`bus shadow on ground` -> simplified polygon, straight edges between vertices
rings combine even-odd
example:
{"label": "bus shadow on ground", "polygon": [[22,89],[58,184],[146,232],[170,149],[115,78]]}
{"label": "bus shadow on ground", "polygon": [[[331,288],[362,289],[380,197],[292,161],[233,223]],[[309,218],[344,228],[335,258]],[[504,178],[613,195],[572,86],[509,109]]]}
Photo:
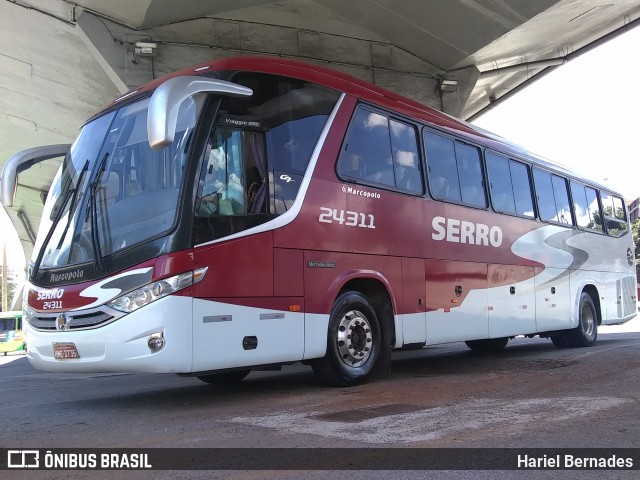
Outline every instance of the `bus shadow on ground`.
{"label": "bus shadow on ground", "polygon": [[401,377],[424,376],[434,377],[455,374],[461,375],[487,373],[510,370],[517,366],[526,364],[532,369],[551,369],[567,367],[579,363],[584,354],[590,352],[598,352],[600,349],[618,345],[623,346],[630,342],[639,344],[640,334],[600,334],[595,346],[587,348],[557,348],[548,339],[518,339],[509,342],[505,349],[497,351],[476,351],[468,349],[463,343],[436,346],[413,350],[406,350],[395,352],[392,357],[392,378]]}
{"label": "bus shadow on ground", "polygon": [[[74,380],[68,374],[43,373],[32,370],[40,382],[46,378],[48,386],[57,386],[60,391],[68,382],[68,393],[57,392],[61,397],[71,396],[74,388],[88,389],[96,393],[104,392],[103,398],[64,399],[61,405],[73,404],[73,408],[88,411],[118,409],[159,413],[173,411],[177,408],[183,410],[217,407],[232,407],[240,404],[253,405],[256,399],[266,402],[275,402],[293,396],[316,394],[320,396],[335,393],[357,393],[359,388],[331,388],[320,384],[309,366],[296,364],[284,366],[281,371],[254,371],[242,382],[232,385],[211,385],[200,382],[197,378],[179,377],[169,374],[98,375]],[[363,387],[370,391],[380,388],[386,389],[394,382],[424,377],[444,379],[453,375],[477,375],[525,370],[555,370],[570,367],[584,360],[579,358],[585,353],[618,345],[623,346],[631,340],[637,345],[640,335],[604,335],[600,337],[593,348],[572,348],[560,349],[553,346],[549,340],[516,340],[500,352],[478,352],[467,349],[464,343],[442,345],[407,351],[393,352],[391,374],[374,380]],[[1,367],[21,366],[28,368],[24,357]],[[130,391],[139,388],[145,391]]]}

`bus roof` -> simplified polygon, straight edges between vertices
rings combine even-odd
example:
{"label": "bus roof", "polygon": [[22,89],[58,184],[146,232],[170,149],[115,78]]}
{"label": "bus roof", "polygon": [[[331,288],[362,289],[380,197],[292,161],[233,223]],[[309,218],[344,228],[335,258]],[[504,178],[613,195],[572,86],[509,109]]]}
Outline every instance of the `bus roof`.
{"label": "bus roof", "polygon": [[453,133],[469,137],[487,147],[515,157],[523,159],[540,166],[549,168],[567,176],[608,191],[614,191],[609,187],[602,184],[561,164],[537,155],[514,143],[498,135],[386,89],[341,72],[318,65],[276,57],[246,56],[242,57],[231,57],[212,61],[181,69],[147,83],[126,93],[103,107],[98,114],[112,108],[126,98],[138,97],[153,90],[168,79],[179,76],[205,75],[210,72],[219,71],[236,71],[259,72],[287,76],[320,84],[357,97],[363,100],[434,125]]}

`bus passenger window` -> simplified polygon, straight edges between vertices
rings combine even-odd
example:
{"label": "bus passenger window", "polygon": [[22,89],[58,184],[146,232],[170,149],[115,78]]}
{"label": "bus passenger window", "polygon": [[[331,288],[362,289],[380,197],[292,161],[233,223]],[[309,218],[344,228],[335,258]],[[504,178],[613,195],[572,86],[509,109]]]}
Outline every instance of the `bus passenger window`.
{"label": "bus passenger window", "polygon": [[418,153],[416,133],[414,127],[394,120],[390,120],[390,124],[391,142],[393,154],[396,186],[401,189],[410,191],[421,194],[423,191],[422,177],[420,167],[420,158]]}
{"label": "bus passenger window", "polygon": [[356,114],[346,143],[338,164],[338,172],[341,177],[349,179],[358,179],[385,185],[395,186],[395,180],[389,132],[389,121],[387,117],[361,107]]}
{"label": "bus passenger window", "polygon": [[570,184],[573,200],[574,212],[576,217],[577,225],[583,228],[591,228],[591,221],[589,213],[589,207],[584,186],[576,183],[572,181]]}
{"label": "bus passenger window", "polygon": [[516,209],[516,213],[527,217],[534,218],[534,213],[531,186],[529,179],[528,168],[527,166],[519,162],[510,159],[509,163],[514,196]]}
{"label": "bus passenger window", "polygon": [[550,174],[534,168],[534,179],[539,212],[541,220],[559,222],[558,213],[556,207],[554,194]]}
{"label": "bus passenger window", "polygon": [[456,164],[454,141],[450,139],[425,130],[423,136],[424,138],[429,179],[429,186],[433,197],[440,200],[461,201],[457,167]]}
{"label": "bus passenger window", "polygon": [[589,228],[590,228],[599,232],[603,232],[603,228],[602,215],[599,204],[597,191],[594,189],[589,187],[585,187],[585,190],[590,220]]}
{"label": "bus passenger window", "polygon": [[566,181],[564,178],[555,175],[551,175],[558,216],[560,222],[566,224],[573,225],[573,221],[570,207]]}
{"label": "bus passenger window", "polygon": [[485,154],[489,179],[491,197],[493,206],[496,211],[507,213],[513,213],[531,218],[535,217],[528,171],[528,167],[524,164],[490,152]]}
{"label": "bus passenger window", "polygon": [[619,220],[626,220],[626,216],[624,207],[624,203],[621,198],[614,196],[613,199],[614,211],[613,209],[614,215],[614,217]]}
{"label": "bus passenger window", "polygon": [[603,231],[602,222],[602,216],[599,207],[597,193],[593,188],[587,187],[572,181],[571,184],[571,191],[573,199],[574,212],[576,217],[577,223],[579,227],[601,232]]}
{"label": "bus passenger window", "polygon": [[512,213],[516,213],[513,189],[508,159],[504,157],[487,152],[486,157],[492,203],[495,210],[499,212]]}
{"label": "bus passenger window", "polygon": [[626,220],[626,214],[623,202],[621,198],[601,191],[601,198],[607,233],[612,236],[622,236],[628,229],[628,224]]}
{"label": "bus passenger window", "polygon": [[570,225],[573,225],[573,221],[570,208],[566,180],[563,178],[534,168],[534,179],[536,190],[539,211],[541,219],[545,221],[552,221]]}
{"label": "bus passenger window", "polygon": [[464,144],[460,142],[456,142],[455,147],[460,185],[461,197],[462,202],[473,205],[482,207],[486,207],[486,200],[484,190],[484,182],[481,167],[479,150],[475,147]]}

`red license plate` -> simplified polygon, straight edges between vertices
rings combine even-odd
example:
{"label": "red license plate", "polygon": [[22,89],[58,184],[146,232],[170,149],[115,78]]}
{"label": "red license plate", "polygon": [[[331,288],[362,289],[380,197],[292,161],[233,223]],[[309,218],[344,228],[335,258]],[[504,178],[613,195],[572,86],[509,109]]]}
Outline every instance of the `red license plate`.
{"label": "red license plate", "polygon": [[58,360],[63,360],[81,358],[74,343],[53,343],[54,358]]}

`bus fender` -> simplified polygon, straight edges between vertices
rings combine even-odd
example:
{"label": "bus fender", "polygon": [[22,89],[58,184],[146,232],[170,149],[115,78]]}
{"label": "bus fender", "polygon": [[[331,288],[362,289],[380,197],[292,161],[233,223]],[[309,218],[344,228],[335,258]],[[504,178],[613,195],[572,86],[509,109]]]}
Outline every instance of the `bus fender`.
{"label": "bus fender", "polygon": [[361,269],[354,269],[343,272],[337,277],[333,281],[328,288],[325,296],[322,302],[323,311],[331,311],[334,302],[345,285],[353,280],[373,279],[381,283],[387,291],[391,301],[392,310],[396,315],[396,303],[394,294],[390,284],[386,277],[379,272],[371,270]]}
{"label": "bus fender", "polygon": [[586,291],[592,298],[598,313],[598,326],[602,323],[603,318],[602,305],[601,303],[602,299],[600,296],[602,291],[604,291],[604,284],[601,289],[598,286],[598,282],[593,278],[581,280],[577,288],[573,290],[574,294],[571,311],[571,328],[577,328],[579,321],[579,313],[580,301],[582,293]]}

